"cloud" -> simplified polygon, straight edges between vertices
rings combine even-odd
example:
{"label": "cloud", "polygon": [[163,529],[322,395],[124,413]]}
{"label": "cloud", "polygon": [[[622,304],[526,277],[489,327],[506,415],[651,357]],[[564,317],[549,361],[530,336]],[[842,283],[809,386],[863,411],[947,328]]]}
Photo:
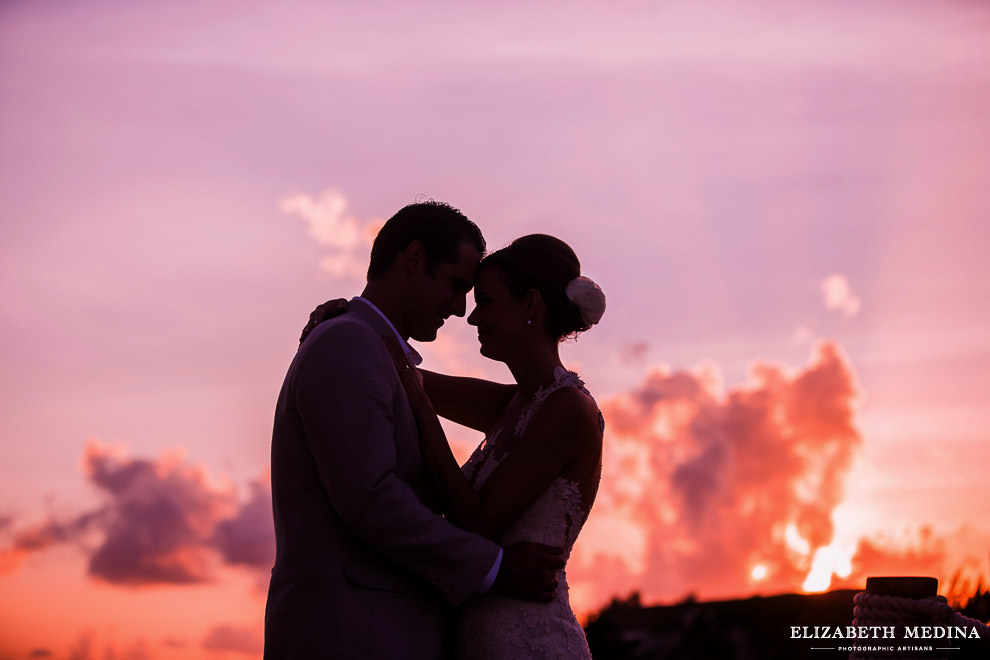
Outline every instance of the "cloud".
{"label": "cloud", "polygon": [[[11,546],[0,552],[0,574],[12,571],[30,554],[41,551],[53,545],[78,541],[92,530],[97,529],[105,522],[108,513],[107,509],[99,509],[62,522],[52,517],[42,524],[30,527],[15,534]],[[12,524],[8,519],[8,526]]]}
{"label": "cloud", "polygon": [[320,268],[335,277],[362,279],[365,275],[370,247],[382,222],[378,220],[363,221],[346,213],[347,201],[344,195],[335,189],[323,191],[316,199],[302,193],[282,199],[281,208],[283,213],[300,217],[307,225],[309,236],[320,246],[329,249],[330,253],[320,260]]}
{"label": "cloud", "polygon": [[109,582],[125,584],[192,583],[208,581],[212,570],[209,539],[217,522],[235,512],[234,494],[228,489],[219,489],[209,485],[204,468],[166,457],[157,462],[144,459],[123,460],[96,442],[90,442],[85,448],[84,461],[90,480],[111,498],[110,512],[104,542],[90,558],[89,573]]}
{"label": "cloud", "polygon": [[299,215],[306,223],[311,237],[321,246],[349,249],[358,247],[362,239],[361,224],[355,217],[344,215],[347,204],[345,196],[336,190],[326,190],[316,199],[302,194],[289,197],[282,201],[281,208],[284,213]]}
{"label": "cloud", "polygon": [[12,545],[0,553],[0,571],[11,571],[28,555],[61,543],[78,543],[98,536],[98,542],[90,545],[88,574],[109,583],[132,586],[152,584],[189,584],[210,581],[220,561],[266,573],[274,561],[274,541],[268,478],[251,483],[248,499],[242,504],[231,487],[212,485],[203,466],[193,465],[173,453],[153,460],[139,458],[129,459],[93,440],[84,449],[84,466],[90,482],[103,492],[106,504],[65,521],[52,519],[14,534]]}
{"label": "cloud", "polygon": [[222,520],[216,525],[212,538],[212,543],[221,553],[228,564],[245,566],[267,570],[274,564],[274,541],[272,504],[270,480],[258,480],[250,485],[250,498],[232,517]]}
{"label": "cloud", "polygon": [[252,629],[246,628],[238,628],[228,625],[217,625],[209,631],[202,642],[202,647],[209,650],[233,651],[245,654],[256,654],[262,651],[264,646],[262,634]]}
{"label": "cloud", "polygon": [[918,531],[916,537],[907,541],[882,537],[860,539],[851,561],[852,567],[851,573],[845,578],[833,577],[829,589],[851,588],[864,589],[868,577],[879,575],[925,575],[938,576],[945,575],[947,554],[946,539],[936,535],[930,527],[924,526]]}
{"label": "cloud", "polygon": [[850,286],[845,276],[838,274],[833,274],[824,279],[820,286],[826,308],[831,311],[837,311],[848,318],[855,316],[860,311],[861,303],[859,298],[852,293]]}
{"label": "cloud", "polygon": [[[815,550],[828,544],[833,537],[832,511],[842,500],[844,480],[861,437],[853,422],[858,389],[855,376],[837,344],[822,341],[815,348],[808,366],[793,372],[772,364],[756,363],[749,382],[724,393],[717,370],[710,366],[694,372],[653,369],[636,389],[602,402],[606,422],[606,451],[601,492],[585,533],[593,533],[595,526],[622,519],[641,532],[643,543],[639,551],[625,541],[609,550],[596,547],[623,560],[634,581],[613,566],[609,571],[623,584],[638,583],[645,596],[653,598],[679,598],[691,593],[709,597],[798,589],[810,569]],[[598,561],[583,557],[569,573],[576,584],[595,585],[594,600],[600,604],[615,593],[611,585],[597,578]]]}
{"label": "cloud", "polygon": [[641,590],[640,577],[630,566],[630,562],[613,554],[575,552],[567,565],[567,572],[571,602],[576,614],[581,618],[603,605],[614,597],[624,597]]}

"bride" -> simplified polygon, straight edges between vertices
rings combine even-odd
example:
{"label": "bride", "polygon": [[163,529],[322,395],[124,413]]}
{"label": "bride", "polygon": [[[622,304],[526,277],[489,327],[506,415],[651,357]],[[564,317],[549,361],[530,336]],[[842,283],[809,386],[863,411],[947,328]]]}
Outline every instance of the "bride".
{"label": "bride", "polygon": [[[563,548],[566,560],[594,502],[601,476],[603,419],[596,403],[576,373],[564,369],[558,352],[561,341],[598,323],[605,309],[605,297],[595,283],[580,275],[580,263],[569,245],[551,236],[535,234],[522,237],[482,260],[474,287],[476,305],[467,322],[477,328],[481,355],[505,363],[516,381],[513,385],[438,374],[415,368],[394,340],[389,347],[417,420],[424,459],[439,496],[442,513],[461,528],[484,535],[504,547],[524,540]],[[491,593],[474,596],[457,610],[453,649],[454,659],[591,658],[585,636],[569,604],[566,576],[561,570],[555,597],[548,603],[530,603]],[[462,467],[456,463],[437,415],[485,433],[485,439]]]}

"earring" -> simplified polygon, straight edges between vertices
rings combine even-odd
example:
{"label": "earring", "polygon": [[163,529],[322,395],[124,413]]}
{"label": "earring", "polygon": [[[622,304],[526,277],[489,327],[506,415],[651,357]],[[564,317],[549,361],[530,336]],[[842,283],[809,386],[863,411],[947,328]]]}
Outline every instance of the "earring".
{"label": "earring", "polygon": [[532,319],[527,319],[526,324],[527,326],[531,326],[532,324]]}

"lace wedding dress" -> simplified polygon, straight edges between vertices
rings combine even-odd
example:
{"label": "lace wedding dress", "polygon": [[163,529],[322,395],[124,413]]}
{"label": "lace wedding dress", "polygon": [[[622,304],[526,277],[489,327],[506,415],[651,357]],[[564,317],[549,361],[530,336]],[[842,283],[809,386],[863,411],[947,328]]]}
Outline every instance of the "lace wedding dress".
{"label": "lace wedding dress", "polygon": [[[454,642],[454,658],[461,660],[579,659],[591,657],[585,635],[569,605],[566,575],[563,569],[560,573],[557,597],[548,604],[526,602],[493,594],[480,595],[468,600],[458,611]],[[504,547],[520,541],[531,541],[564,548],[565,562],[590,510],[598,487],[598,476],[591,482],[582,484],[558,477],[495,541]],[[498,454],[498,438],[503,429],[498,429],[483,441],[462,468],[475,488],[479,490],[504,457]],[[530,404],[519,417],[513,433],[521,437],[531,417],[551,393],[563,387],[574,387],[590,395],[576,374],[557,367],[553,384],[539,390]]]}

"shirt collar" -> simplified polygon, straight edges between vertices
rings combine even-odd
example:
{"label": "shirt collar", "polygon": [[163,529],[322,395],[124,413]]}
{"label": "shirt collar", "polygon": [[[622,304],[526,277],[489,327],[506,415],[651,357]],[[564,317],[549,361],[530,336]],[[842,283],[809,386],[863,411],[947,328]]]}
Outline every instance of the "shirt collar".
{"label": "shirt collar", "polygon": [[419,366],[423,360],[422,356],[414,349],[410,345],[398,332],[392,323],[384,313],[373,303],[369,300],[361,296],[357,296],[353,300],[361,302],[366,305],[385,321],[388,326],[394,334],[404,352],[414,366]]}

